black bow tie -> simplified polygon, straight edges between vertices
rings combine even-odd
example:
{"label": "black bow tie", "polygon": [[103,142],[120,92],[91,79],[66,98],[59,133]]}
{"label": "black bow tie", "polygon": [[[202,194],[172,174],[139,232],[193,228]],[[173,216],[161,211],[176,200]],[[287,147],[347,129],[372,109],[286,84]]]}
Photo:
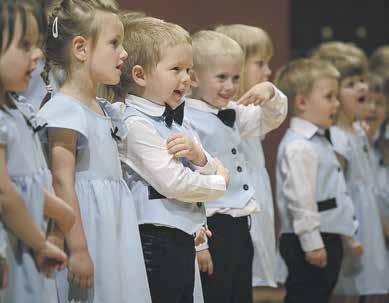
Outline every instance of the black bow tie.
{"label": "black bow tie", "polygon": [[234,109],[227,109],[223,110],[220,110],[217,115],[217,116],[223,123],[229,127],[233,128],[236,118],[236,113]]}
{"label": "black bow tie", "polygon": [[177,124],[182,125],[184,116],[184,110],[185,102],[182,102],[179,106],[174,109],[173,109],[168,105],[166,103],[165,110],[162,116],[165,120],[165,123],[168,128],[169,128],[173,125],[172,124],[174,120]]}
{"label": "black bow tie", "polygon": [[325,129],[324,132],[325,133],[318,132],[319,135],[326,138],[331,145],[332,145],[332,143],[330,131],[329,129]]}

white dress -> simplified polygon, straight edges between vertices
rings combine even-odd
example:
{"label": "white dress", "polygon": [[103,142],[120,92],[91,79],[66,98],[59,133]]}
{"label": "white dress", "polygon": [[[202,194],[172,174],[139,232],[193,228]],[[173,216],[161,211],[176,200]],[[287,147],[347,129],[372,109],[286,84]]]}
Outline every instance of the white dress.
{"label": "white dress", "polygon": [[259,204],[261,211],[251,214],[251,227],[250,232],[254,248],[253,269],[253,286],[268,286],[277,287],[275,276],[276,254],[275,226],[274,219],[274,211],[273,200],[269,176],[266,169],[263,150],[260,138],[246,138],[242,140],[241,147],[245,157],[255,188],[255,197]]}
{"label": "white dress", "polygon": [[128,302],[151,303],[151,299],[147,279],[133,198],[122,176],[117,145],[114,137],[118,140],[125,137],[127,130],[118,112],[107,101],[98,101],[107,115],[103,116],[94,112],[78,100],[58,92],[41,110],[38,114],[47,120],[49,128],[71,129],[77,131],[77,154],[75,171],[75,188],[80,207],[82,221],[89,251],[94,264],[94,288],[89,290],[79,289],[74,285],[67,282],[67,270],[57,274],[57,280],[60,302],[86,302],[103,303],[110,302],[121,303]]}
{"label": "white dress", "polygon": [[362,129],[357,128],[355,134],[345,131],[335,125],[331,130],[331,136],[335,151],[344,157],[347,162],[345,170],[345,177],[348,189],[354,204],[355,214],[360,224],[355,238],[362,243],[364,247],[364,255],[354,258],[345,256],[335,293],[345,295],[360,295],[383,294],[387,293],[389,289],[388,269],[387,264],[385,243],[376,196],[376,191],[374,179],[374,171],[371,165],[372,150],[369,150],[369,144],[366,136]]}
{"label": "white dress", "polygon": [[[37,132],[39,123],[31,106],[20,99],[20,102],[15,102],[17,108],[0,111],[0,144],[5,144],[8,175],[16,189],[22,196],[26,206],[35,223],[44,231],[46,225],[43,215],[44,200],[42,189],[51,190],[51,175],[47,167],[41,147]],[[7,260],[9,271],[9,287],[3,291],[4,298],[4,302],[11,303],[30,302],[28,303],[56,302],[56,293],[54,281],[46,279],[38,271],[29,247],[15,237],[12,232],[8,231]]]}

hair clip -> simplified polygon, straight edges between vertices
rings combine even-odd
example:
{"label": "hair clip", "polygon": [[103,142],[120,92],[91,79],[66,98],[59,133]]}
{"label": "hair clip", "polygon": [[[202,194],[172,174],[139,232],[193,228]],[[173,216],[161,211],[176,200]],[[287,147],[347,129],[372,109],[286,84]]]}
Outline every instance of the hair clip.
{"label": "hair clip", "polygon": [[52,25],[52,34],[54,38],[58,38],[58,17],[55,17],[55,18]]}

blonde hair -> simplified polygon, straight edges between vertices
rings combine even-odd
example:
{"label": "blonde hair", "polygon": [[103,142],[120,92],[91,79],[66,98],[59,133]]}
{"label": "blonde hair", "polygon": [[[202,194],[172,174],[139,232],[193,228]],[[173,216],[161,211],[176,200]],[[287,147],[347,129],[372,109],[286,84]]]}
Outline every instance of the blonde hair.
{"label": "blonde hair", "polygon": [[166,47],[170,47],[182,44],[191,44],[191,39],[189,33],[184,29],[178,25],[161,20],[156,18],[148,17],[133,18],[133,16],[123,16],[122,21],[124,25],[124,32],[125,30],[123,45],[129,56],[124,63],[123,71],[120,83],[114,87],[115,94],[117,98],[123,98],[129,93],[136,93],[138,88],[132,77],[132,70],[135,65],[139,65],[144,69],[146,73],[151,73],[156,67],[160,59],[162,49]]}
{"label": "blonde hair", "polygon": [[340,75],[336,68],[328,62],[315,59],[298,59],[290,62],[278,70],[275,77],[275,83],[278,88],[286,94],[290,103],[290,108],[293,113],[295,113],[294,104],[296,96],[300,94],[304,95],[308,95],[317,81],[324,78],[332,78],[338,80]]}
{"label": "blonde hair", "polygon": [[[71,66],[71,57],[69,49],[72,39],[77,36],[81,36],[92,39],[93,45],[96,41],[102,24],[95,20],[96,12],[100,11],[113,13],[117,14],[117,3],[113,0],[62,0],[57,7],[52,8],[49,18],[49,31],[45,50],[46,60],[46,82],[48,82],[48,70],[50,69],[56,82],[61,86],[68,79]],[[58,24],[57,38],[52,31],[54,21]]]}
{"label": "blonde hair", "polygon": [[385,45],[385,46],[380,47],[373,52],[369,60],[369,67],[371,71],[372,72],[382,77],[383,81],[383,90],[385,95],[389,97],[389,45]]}
{"label": "blonde hair", "polygon": [[237,42],[227,36],[217,32],[208,30],[203,30],[199,31],[192,35],[194,70],[200,69],[210,64],[213,58],[221,56],[227,56],[243,62],[243,52],[241,48]]}
{"label": "blonde hair", "polygon": [[366,56],[363,50],[351,43],[347,43],[336,41],[319,44],[319,47],[312,52],[312,58],[328,61],[336,67],[340,73],[341,80],[347,77],[349,77],[366,74],[368,66],[368,61]]}
{"label": "blonde hair", "polygon": [[237,97],[241,96],[250,89],[249,84],[245,76],[246,70],[246,64],[249,57],[259,54],[264,60],[268,61],[273,55],[274,50],[272,42],[267,32],[260,28],[252,26],[240,24],[233,24],[231,25],[221,25],[216,27],[215,30],[228,36],[236,41],[241,47],[243,51],[244,55],[244,62],[241,73],[240,82],[241,83]]}

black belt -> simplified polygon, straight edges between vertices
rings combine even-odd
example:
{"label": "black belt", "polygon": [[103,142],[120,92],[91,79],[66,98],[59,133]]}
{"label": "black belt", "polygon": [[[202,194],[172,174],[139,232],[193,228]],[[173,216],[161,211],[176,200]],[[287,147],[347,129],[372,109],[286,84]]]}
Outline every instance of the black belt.
{"label": "black belt", "polygon": [[336,208],[337,206],[336,198],[332,198],[317,202],[318,207],[318,211],[321,212]]}

